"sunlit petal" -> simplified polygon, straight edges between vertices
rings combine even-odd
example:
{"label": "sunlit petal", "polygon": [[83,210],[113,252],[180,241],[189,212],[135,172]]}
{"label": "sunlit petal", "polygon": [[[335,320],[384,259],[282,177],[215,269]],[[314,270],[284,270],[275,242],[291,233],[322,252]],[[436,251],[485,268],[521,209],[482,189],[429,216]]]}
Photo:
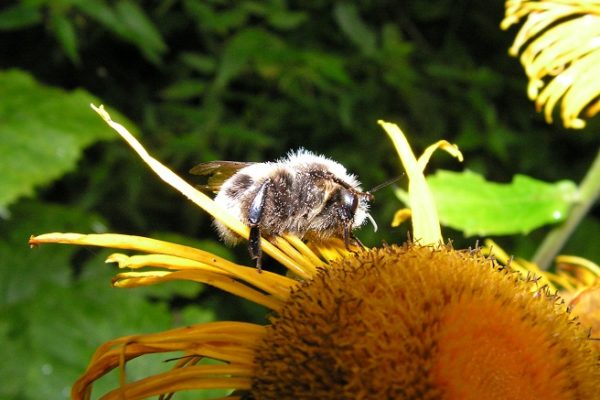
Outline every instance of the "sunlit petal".
{"label": "sunlit petal", "polygon": [[440,141],[428,147],[422,156],[417,160],[404,134],[397,125],[383,121],[378,121],[389,136],[394,144],[409,180],[408,197],[412,217],[413,233],[413,240],[424,245],[443,243],[437,211],[433,197],[425,179],[424,170],[433,152],[438,149],[445,150],[462,161],[462,155],[456,146],[446,141]]}
{"label": "sunlit petal", "polygon": [[410,205],[412,213],[413,240],[424,245],[431,244],[437,245],[443,241],[436,207],[431,193],[425,179],[422,168],[420,167],[414,154],[405,136],[398,126],[394,124],[382,121],[378,121],[388,134],[394,144],[400,158],[409,180],[409,189],[408,189]]}

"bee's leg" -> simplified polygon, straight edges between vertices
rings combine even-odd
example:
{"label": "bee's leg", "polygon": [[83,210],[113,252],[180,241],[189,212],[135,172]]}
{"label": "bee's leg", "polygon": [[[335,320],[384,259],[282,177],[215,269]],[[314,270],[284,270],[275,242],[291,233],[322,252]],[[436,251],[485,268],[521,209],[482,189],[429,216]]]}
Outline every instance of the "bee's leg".
{"label": "bee's leg", "polygon": [[260,243],[261,236],[260,235],[260,228],[257,226],[251,226],[250,231],[249,242],[248,247],[251,259],[256,260],[256,267],[260,273],[262,271],[261,261],[262,259],[262,251]]}
{"label": "bee's leg", "polygon": [[346,224],[344,227],[343,235],[345,247],[348,250],[350,250],[350,243],[352,239],[351,225],[350,224]]}
{"label": "bee's leg", "polygon": [[355,236],[352,233],[351,238],[353,242],[359,247],[364,249],[365,247],[361,241]]}
{"label": "bee's leg", "polygon": [[253,199],[248,212],[248,220],[250,228],[249,242],[248,245],[250,255],[253,260],[256,260],[256,268],[261,271],[261,267],[262,251],[260,243],[261,236],[260,231],[260,224],[263,213],[267,192],[271,182],[271,179],[266,179],[261,186]]}
{"label": "bee's leg", "polygon": [[345,248],[349,251],[353,251],[350,247],[351,243],[358,247],[363,248],[365,247],[362,243],[352,232],[352,224],[351,222],[347,224],[346,224],[344,228],[344,235],[343,233]]}

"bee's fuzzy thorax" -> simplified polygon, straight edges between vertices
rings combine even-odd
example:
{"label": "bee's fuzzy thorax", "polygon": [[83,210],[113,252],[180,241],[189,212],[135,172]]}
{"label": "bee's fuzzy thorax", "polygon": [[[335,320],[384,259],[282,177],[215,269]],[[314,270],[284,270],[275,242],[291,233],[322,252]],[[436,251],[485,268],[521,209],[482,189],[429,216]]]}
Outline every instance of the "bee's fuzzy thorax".
{"label": "bee's fuzzy thorax", "polygon": [[303,148],[300,148],[294,151],[291,151],[283,158],[277,161],[280,164],[287,165],[292,168],[297,168],[302,169],[309,168],[316,165],[322,165],[329,171],[342,180],[346,182],[355,189],[359,191],[361,190],[360,185],[355,176],[347,172],[346,168],[341,164],[325,156],[316,154]]}

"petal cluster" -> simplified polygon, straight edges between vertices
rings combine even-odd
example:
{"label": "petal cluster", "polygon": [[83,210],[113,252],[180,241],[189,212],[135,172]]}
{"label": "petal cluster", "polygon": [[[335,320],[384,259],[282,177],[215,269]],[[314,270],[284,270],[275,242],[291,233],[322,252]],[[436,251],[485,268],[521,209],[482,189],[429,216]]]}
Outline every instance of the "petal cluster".
{"label": "petal cluster", "polygon": [[503,30],[525,18],[527,19],[520,29],[508,53],[514,56],[519,55],[529,80],[528,95],[534,101],[538,111],[543,110],[546,121],[552,123],[554,107],[561,101],[560,114],[566,128],[582,128],[586,125],[581,113],[588,117],[595,115],[600,109],[598,97],[600,93],[600,83],[598,79],[600,60],[600,2],[587,0],[507,0],[506,5],[506,15],[501,24]]}

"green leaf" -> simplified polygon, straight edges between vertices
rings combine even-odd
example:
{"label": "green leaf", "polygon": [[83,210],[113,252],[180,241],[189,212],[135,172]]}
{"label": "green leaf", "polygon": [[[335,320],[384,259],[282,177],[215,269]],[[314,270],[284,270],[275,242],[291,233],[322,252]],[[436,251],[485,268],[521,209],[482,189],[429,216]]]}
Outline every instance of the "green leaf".
{"label": "green leaf", "polygon": [[42,14],[39,6],[26,4],[19,4],[6,8],[0,12],[0,30],[13,30],[26,28],[37,24],[42,21]]}
{"label": "green leaf", "polygon": [[247,128],[247,127],[234,122],[235,123],[222,123],[218,128],[217,132],[219,140],[230,141],[235,140],[236,145],[242,148],[251,146],[261,148],[267,147],[273,143],[274,139],[271,137],[261,132]]}
{"label": "green leaf", "polygon": [[212,73],[216,68],[216,61],[213,57],[199,53],[193,52],[182,52],[180,56],[181,61],[187,66],[196,71],[205,74]]}
{"label": "green leaf", "polygon": [[103,221],[97,216],[88,214],[72,208],[33,201],[22,201],[12,207],[10,218],[0,223],[0,261],[0,307],[29,299],[37,293],[41,285],[51,284],[61,286],[65,286],[69,284],[72,272],[70,268],[71,260],[83,248],[72,246],[43,246],[33,249],[29,248],[27,241],[30,236],[47,232],[66,231],[94,232],[103,227]]}
{"label": "green leaf", "polygon": [[122,1],[117,3],[116,8],[116,14],[119,20],[123,25],[123,30],[124,38],[128,39],[139,48],[147,59],[155,63],[161,63],[160,57],[166,52],[167,46],[163,40],[159,31],[140,6],[130,1]]}
{"label": "green leaf", "polygon": [[266,16],[270,24],[277,29],[288,30],[296,29],[308,19],[308,16],[306,12],[282,10],[270,10]]}
{"label": "green leaf", "polygon": [[160,64],[162,55],[167,51],[167,46],[162,37],[158,29],[152,21],[138,5],[129,1],[120,1],[112,8],[103,1],[95,0],[72,0],[78,9],[83,13],[96,20],[106,28],[123,39],[136,46],[148,60],[156,64]]}
{"label": "green leaf", "polygon": [[442,224],[464,232],[466,236],[477,235],[483,236],[492,235],[524,234],[546,224],[556,223],[564,220],[570,208],[577,199],[577,187],[572,181],[561,181],[554,183],[547,183],[522,175],[515,175],[510,185],[485,181],[483,177],[471,171],[459,173],[441,170],[427,179],[434,196]]}
{"label": "green leaf", "polygon": [[256,8],[251,6],[247,8],[246,3],[231,7],[220,7],[219,5],[208,2],[195,0],[185,0],[182,2],[187,14],[191,19],[195,21],[199,28],[204,32],[212,32],[223,35],[229,32],[243,27],[249,17],[251,12],[257,12]]}
{"label": "green leaf", "polygon": [[[303,60],[310,69],[318,72],[319,76],[328,81],[338,84],[349,85],[353,81],[346,71],[345,61],[342,57],[322,52],[310,52],[306,51],[301,54]],[[314,82],[318,84],[320,82]]]}
{"label": "green leaf", "polygon": [[[11,388],[12,393],[5,392],[5,384],[0,377],[0,398],[54,399],[67,398],[69,388],[78,376],[82,374],[95,349],[106,341],[129,334],[157,332],[171,328],[169,312],[164,304],[151,303],[134,290],[120,290],[111,288],[109,282],[113,272],[96,258],[92,260],[87,268],[95,268],[96,272],[71,286],[42,285],[39,290],[30,300],[1,310],[6,322],[3,343],[15,350],[10,362],[2,363],[12,370],[12,374],[18,373],[19,377],[14,377],[19,384]],[[137,363],[134,369],[129,365],[127,371],[129,379],[138,379],[157,372],[158,368],[169,368],[158,360],[154,363]],[[106,379],[101,380],[99,390],[93,393],[102,393],[119,385],[114,372]],[[57,266],[49,263],[50,268]]]}
{"label": "green leaf", "polygon": [[[32,195],[35,187],[52,181],[75,168],[77,161],[85,148],[99,140],[113,139],[117,137],[89,107],[90,103],[100,102],[82,89],[69,92],[40,84],[29,75],[21,71],[12,70],[0,72],[0,155],[0,207],[5,207],[20,197]],[[113,117],[117,120],[124,121],[124,117],[117,114]]]}
{"label": "green leaf", "polygon": [[371,29],[361,18],[355,4],[345,3],[337,3],[334,9],[334,16],[341,29],[346,35],[362,52],[364,54],[368,56],[374,55],[376,51],[376,37]]}
{"label": "green leaf", "polygon": [[106,28],[122,36],[125,29],[121,24],[112,8],[103,0],[72,0],[75,7],[85,15],[97,21]]}
{"label": "green leaf", "polygon": [[256,28],[248,28],[234,35],[227,44],[223,52],[218,71],[214,84],[217,89],[223,89],[229,82],[240,74],[244,68],[249,68],[249,62],[263,53],[268,49],[268,51],[281,47],[280,41],[273,35],[261,29]]}
{"label": "green leaf", "polygon": [[[11,218],[0,224],[0,271],[0,341],[4,343],[6,362],[0,363],[0,398],[28,399],[45,398],[67,398],[69,387],[78,372],[60,362],[50,362],[45,354],[63,349],[65,356],[74,355],[66,346],[68,342],[59,346],[38,348],[41,343],[33,344],[31,336],[34,330],[44,328],[48,318],[54,318],[66,327],[70,325],[66,315],[48,306],[49,302],[63,299],[61,289],[69,287],[72,279],[71,259],[83,249],[72,246],[45,246],[33,249],[29,248],[27,241],[30,235],[56,230],[71,231],[75,230],[90,231],[101,222],[99,218],[71,208],[29,201],[25,201],[13,206]],[[61,337],[60,333],[49,328],[45,333],[49,340],[56,340]],[[56,380],[57,376],[67,372],[68,377]],[[84,354],[78,368],[85,366]],[[54,387],[51,394],[47,391],[52,383]]]}
{"label": "green leaf", "polygon": [[161,91],[161,97],[167,100],[176,100],[180,101],[184,100],[188,100],[200,97],[203,93],[206,87],[206,82],[198,79],[181,79],[168,86]]}
{"label": "green leaf", "polygon": [[77,37],[74,26],[69,19],[63,15],[53,13],[51,19],[51,25],[58,40],[66,54],[73,63],[77,65],[80,63],[78,48]]}

